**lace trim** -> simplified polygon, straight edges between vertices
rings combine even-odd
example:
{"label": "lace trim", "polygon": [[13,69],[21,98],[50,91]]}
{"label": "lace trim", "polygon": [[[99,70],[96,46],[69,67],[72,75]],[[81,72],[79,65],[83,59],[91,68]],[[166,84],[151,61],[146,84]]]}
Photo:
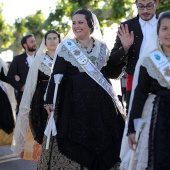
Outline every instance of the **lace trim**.
{"label": "lace trim", "polygon": [[33,64],[28,73],[24,91],[20,105],[19,111],[15,127],[13,139],[11,147],[11,150],[15,153],[13,154],[19,155],[23,151],[25,147],[25,143],[26,135],[29,119],[28,120],[30,110],[30,106],[32,99],[33,96],[36,89],[38,74],[38,70],[42,71],[43,72],[47,75],[50,73],[50,69],[46,66],[44,65],[42,60],[44,55],[44,52],[42,56],[41,54],[37,59],[34,60]]}
{"label": "lace trim", "polygon": [[[143,117],[146,121],[146,123],[140,135],[140,140],[139,138],[137,149],[134,155],[134,159],[132,169],[130,170],[142,170],[147,168],[148,164],[148,150],[149,132],[151,120],[151,118],[153,107],[153,102],[155,99],[155,95],[151,94],[153,95],[149,95],[148,99],[146,100],[142,115],[142,119]],[[127,136],[124,135],[123,137],[122,148],[124,149],[124,153],[121,155],[121,159],[122,161],[120,166],[120,170],[123,170],[128,169],[131,153],[131,151],[128,144],[128,140]],[[127,127],[126,127],[125,131],[126,131]]]}
{"label": "lace trim", "polygon": [[[109,51],[105,43],[97,40],[94,41],[94,45],[95,45],[91,53],[86,53],[88,52],[84,49],[80,47],[82,46],[78,43],[77,43],[75,39],[72,39],[78,46],[93,63],[100,71],[102,67],[106,65],[108,60],[109,60]],[[84,72],[82,68],[80,67],[79,63],[75,60],[71,54],[63,44],[60,51],[58,54],[59,56],[64,58],[65,60],[69,62],[74,66],[78,68],[80,72]]]}
{"label": "lace trim", "polygon": [[159,72],[154,66],[150,60],[149,57],[146,57],[143,62],[142,64],[145,68],[146,66],[147,71],[150,76],[158,81],[161,86],[169,88],[168,87],[168,86],[166,82],[164,80]]}
{"label": "lace trim", "polygon": [[41,63],[40,67],[39,68],[40,71],[49,76],[51,75],[51,69],[44,64],[45,63]]}

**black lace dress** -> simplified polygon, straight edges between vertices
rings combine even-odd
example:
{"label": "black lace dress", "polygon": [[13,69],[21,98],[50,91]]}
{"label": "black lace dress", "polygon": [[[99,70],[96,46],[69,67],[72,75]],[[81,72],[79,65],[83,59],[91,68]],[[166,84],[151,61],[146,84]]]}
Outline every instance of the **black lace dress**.
{"label": "black lace dress", "polygon": [[[3,90],[1,86],[0,87],[0,129],[1,129],[7,133],[9,134],[13,131],[14,127],[14,122],[12,110],[10,102],[7,95],[4,90]],[[6,82],[6,76],[4,75],[3,68],[0,71],[0,80]]]}
{"label": "black lace dress", "polygon": [[148,166],[147,170],[169,170],[170,168],[170,114],[170,90],[165,87],[162,87],[157,80],[151,77],[148,73],[146,68],[142,66],[141,65],[138,83],[137,87],[136,87],[130,116],[128,128],[128,133],[130,133],[134,132],[134,128],[133,121],[135,118],[139,118],[141,117],[143,108],[145,104],[146,99],[148,98],[148,94],[155,94],[156,96],[153,102],[153,108],[152,112],[150,128],[149,137],[149,148]]}
{"label": "black lace dress", "polygon": [[[39,163],[38,169],[42,170],[51,169],[72,169],[76,170],[80,169],[101,170],[106,170],[113,169],[120,160],[119,155],[121,142],[124,125],[124,120],[116,108],[111,98],[103,88],[101,87],[84,72],[81,72],[69,62],[65,61],[63,58],[58,56],[54,68],[49,84],[46,103],[52,103],[54,90],[54,74],[60,73],[61,74],[65,74],[59,87],[55,116],[58,133],[56,137],[51,138],[50,149],[48,150],[43,149],[40,162]],[[102,70],[103,74],[107,77],[107,72],[110,73],[114,70],[108,70],[104,68]]]}
{"label": "black lace dress", "polygon": [[33,98],[31,104],[31,110],[29,116],[30,126],[34,139],[35,140],[40,144],[42,144],[44,133],[45,128],[47,120],[48,115],[47,114],[46,110],[44,108],[44,95],[46,91],[46,88],[48,84],[49,76],[45,74],[41,71],[39,69],[38,75],[37,84],[35,92],[33,96]]}

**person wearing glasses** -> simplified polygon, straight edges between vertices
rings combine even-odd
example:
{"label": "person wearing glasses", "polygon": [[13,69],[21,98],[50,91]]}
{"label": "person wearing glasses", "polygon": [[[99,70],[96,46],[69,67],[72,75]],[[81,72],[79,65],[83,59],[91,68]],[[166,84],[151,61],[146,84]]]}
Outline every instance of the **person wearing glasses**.
{"label": "person wearing glasses", "polygon": [[57,47],[60,42],[60,35],[54,30],[49,30],[45,35],[39,48],[37,52],[34,60],[30,69],[29,70],[25,86],[25,89],[22,97],[14,133],[13,143],[11,148],[14,153],[24,159],[29,160],[38,161],[41,151],[41,145],[43,140],[44,132],[48,115],[44,106],[44,96],[50,75],[51,75],[52,64],[55,51]]}
{"label": "person wearing glasses", "polygon": [[147,44],[148,40],[153,38],[155,38],[151,36],[154,31],[156,35],[156,29],[157,19],[156,10],[159,0],[137,0],[135,1],[138,12],[138,13],[137,17],[133,18],[122,23],[118,29],[116,40],[113,48],[110,55],[111,55],[112,61],[113,63],[117,65],[121,63],[126,62],[126,68],[125,70],[127,74],[126,79],[126,102],[127,114],[128,112],[129,102],[132,88],[133,74],[134,76],[135,67],[139,58],[141,57],[143,52],[144,52],[144,48]]}
{"label": "person wearing glasses", "polygon": [[[170,75],[170,10],[160,13],[159,16],[157,26],[157,35],[155,39],[155,42],[151,41],[148,44],[149,48],[154,49],[150,52],[147,52],[146,55],[139,59],[135,71],[133,84],[133,88],[131,96],[129,110],[130,110],[128,124],[123,137],[120,156],[122,161],[120,170],[170,170],[170,130],[170,83],[169,79]],[[139,138],[137,139],[139,128],[135,128],[137,123],[136,120],[142,118],[145,122],[144,126],[141,129]],[[128,157],[131,150],[134,152],[129,165]],[[139,71],[137,71],[139,67]]]}

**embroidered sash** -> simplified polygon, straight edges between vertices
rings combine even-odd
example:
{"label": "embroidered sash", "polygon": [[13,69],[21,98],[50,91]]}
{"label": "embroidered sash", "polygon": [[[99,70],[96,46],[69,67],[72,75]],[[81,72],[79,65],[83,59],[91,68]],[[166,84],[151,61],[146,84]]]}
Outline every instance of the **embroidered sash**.
{"label": "embroidered sash", "polygon": [[95,81],[110,95],[120,112],[121,113],[124,115],[125,115],[124,112],[122,105],[119,100],[111,85],[109,83],[105,78],[101,72],[98,69],[91,61],[77,46],[72,40],[69,39],[65,41],[64,44],[69,51],[77,62],[78,62],[83,70]]}
{"label": "embroidered sash", "polygon": [[157,50],[156,50],[152,52],[149,57],[150,61],[152,62],[154,66],[160,74],[167,84],[169,89],[170,87],[170,63],[167,58],[161,51]]}
{"label": "embroidered sash", "polygon": [[47,66],[51,71],[52,67],[53,60],[46,56],[44,56],[43,61],[44,65]]}

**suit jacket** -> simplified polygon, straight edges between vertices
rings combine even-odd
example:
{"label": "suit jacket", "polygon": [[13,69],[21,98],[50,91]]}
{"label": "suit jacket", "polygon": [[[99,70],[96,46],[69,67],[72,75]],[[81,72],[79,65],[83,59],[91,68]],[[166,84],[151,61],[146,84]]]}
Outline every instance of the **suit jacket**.
{"label": "suit jacket", "polygon": [[141,45],[143,40],[143,35],[141,27],[139,21],[139,16],[133,18],[122,23],[123,25],[127,24],[129,29],[129,32],[133,31],[134,33],[134,41],[129,50],[127,54],[125,54],[125,52],[123,48],[120,40],[118,36],[116,37],[116,41],[113,48],[111,52],[111,56],[112,62],[116,63],[114,64],[119,64],[126,61],[127,63],[127,65],[126,70],[127,74],[134,75],[134,72],[136,64],[139,58],[139,54]]}
{"label": "suit jacket", "polygon": [[[24,84],[25,84],[27,76],[29,69],[28,63],[26,57],[27,59],[27,54],[25,53],[22,54],[14,57],[9,69],[7,76],[7,79],[10,84],[17,90],[18,90],[19,93],[21,89]],[[14,77],[16,75],[18,75],[20,77],[20,81],[16,81]]]}

